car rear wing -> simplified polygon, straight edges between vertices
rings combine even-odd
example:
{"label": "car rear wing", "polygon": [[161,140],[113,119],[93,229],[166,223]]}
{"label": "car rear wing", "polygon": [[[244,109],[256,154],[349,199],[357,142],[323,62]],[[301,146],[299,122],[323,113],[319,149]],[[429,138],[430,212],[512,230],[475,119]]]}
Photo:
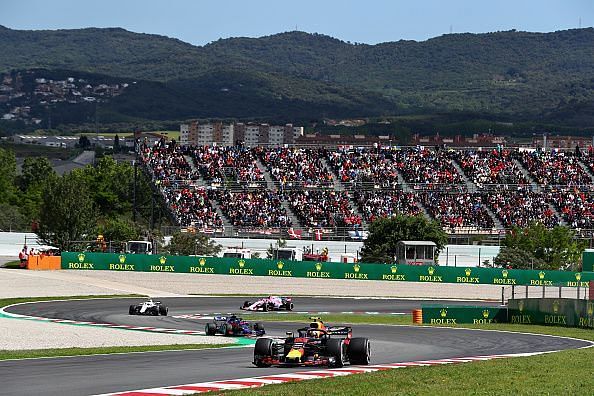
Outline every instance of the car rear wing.
{"label": "car rear wing", "polygon": [[227,321],[228,317],[226,316],[214,316],[213,320],[216,321]]}
{"label": "car rear wing", "polygon": [[348,335],[352,333],[352,327],[346,326],[333,326],[335,327],[330,327],[326,328],[327,333],[330,335]]}

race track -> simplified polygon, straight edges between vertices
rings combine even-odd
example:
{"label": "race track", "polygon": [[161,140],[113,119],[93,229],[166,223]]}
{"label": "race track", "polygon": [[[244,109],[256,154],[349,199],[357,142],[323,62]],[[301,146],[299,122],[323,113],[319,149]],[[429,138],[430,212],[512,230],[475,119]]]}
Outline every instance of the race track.
{"label": "race track", "polygon": [[[87,395],[164,386],[284,373],[305,368],[257,368],[251,365],[252,349],[246,347],[192,351],[157,352],[47,359],[37,359],[0,362],[2,382],[1,395]],[[525,334],[458,329],[403,326],[354,325],[354,336],[369,337],[372,347],[372,364],[450,358],[483,355],[547,351],[585,347],[588,343],[576,340]],[[247,298],[237,297],[161,298],[169,308],[169,317],[127,316],[128,305],[141,299],[117,299],[50,302],[18,305],[8,308],[7,312],[44,317],[192,330],[203,330],[206,320],[171,317],[183,315],[236,312],[239,305]],[[295,311],[339,313],[351,311],[388,313],[407,312],[420,306],[420,302],[407,300],[308,298],[295,298]],[[265,323],[267,334],[282,337],[286,331],[302,327],[303,323]]]}

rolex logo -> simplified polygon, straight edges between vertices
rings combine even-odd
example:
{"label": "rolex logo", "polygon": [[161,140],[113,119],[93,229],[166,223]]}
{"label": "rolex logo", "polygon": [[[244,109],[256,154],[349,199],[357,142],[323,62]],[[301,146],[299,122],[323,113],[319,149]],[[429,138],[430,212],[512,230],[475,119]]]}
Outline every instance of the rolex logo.
{"label": "rolex logo", "polygon": [[431,277],[434,273],[435,269],[431,266],[429,267],[428,268],[428,273]]}
{"label": "rolex logo", "polygon": [[556,313],[558,312],[560,303],[558,302],[560,301],[556,300],[553,303],[553,312]]}
{"label": "rolex logo", "polygon": [[508,270],[504,269],[503,271],[502,269],[502,276],[503,278],[507,278],[508,276]]}
{"label": "rolex logo", "polygon": [[358,264],[354,264],[353,269],[355,270],[353,271],[358,273],[360,270],[360,266]]}
{"label": "rolex logo", "polygon": [[488,319],[489,315],[489,310],[485,309],[484,311],[483,309],[482,315],[484,319]]}
{"label": "rolex logo", "polygon": [[398,268],[397,267],[396,265],[393,265],[389,268],[391,269],[391,273],[394,274],[396,273]]}
{"label": "rolex logo", "polygon": [[321,271],[321,270],[323,266],[321,265],[323,264],[319,262],[315,264],[315,267],[317,271]]}
{"label": "rolex logo", "polygon": [[243,260],[239,260],[238,263],[239,267],[242,268],[245,266],[245,261]]}
{"label": "rolex logo", "polygon": [[444,318],[447,316],[447,310],[445,309],[441,309],[440,314],[441,317]]}
{"label": "rolex logo", "polygon": [[85,254],[84,253],[80,253],[79,255],[78,253],[78,261],[80,262],[84,262],[85,256]]}
{"label": "rolex logo", "polygon": [[122,264],[124,264],[126,260],[126,256],[124,255],[119,255],[119,262]]}
{"label": "rolex logo", "polygon": [[472,272],[473,271],[469,268],[466,268],[465,270],[465,274],[467,277],[471,277],[470,276]]}
{"label": "rolex logo", "polygon": [[541,279],[541,280],[545,278],[545,273],[546,272],[542,271],[538,273],[539,279]]}
{"label": "rolex logo", "polygon": [[282,270],[284,266],[284,263],[281,261],[280,260],[277,264],[277,268],[280,270]]}
{"label": "rolex logo", "polygon": [[204,266],[206,263],[206,259],[204,258],[200,258],[199,260],[199,264],[200,266]]}
{"label": "rolex logo", "polygon": [[582,280],[581,279],[581,273],[576,273],[575,275],[575,279],[578,281]]}
{"label": "rolex logo", "polygon": [[594,303],[590,302],[589,302],[587,306],[587,313],[589,316],[593,316],[594,314]]}
{"label": "rolex logo", "polygon": [[167,259],[165,256],[161,256],[159,259],[160,264],[163,265],[166,263]]}
{"label": "rolex logo", "polygon": [[520,300],[519,302],[518,300],[518,308],[520,312],[522,312],[524,308],[524,301]]}

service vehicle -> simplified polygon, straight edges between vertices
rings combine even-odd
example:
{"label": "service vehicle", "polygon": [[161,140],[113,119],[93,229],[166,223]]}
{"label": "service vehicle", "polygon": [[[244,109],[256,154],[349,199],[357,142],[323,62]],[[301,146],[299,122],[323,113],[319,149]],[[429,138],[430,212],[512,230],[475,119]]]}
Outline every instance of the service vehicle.
{"label": "service vehicle", "polygon": [[235,315],[231,315],[229,316],[215,316],[212,322],[207,323],[205,327],[206,335],[213,336],[218,334],[228,336],[252,336],[259,337],[265,334],[264,326],[260,323],[255,323],[253,324]]}
{"label": "service vehicle", "polygon": [[258,367],[283,366],[318,366],[343,367],[346,363],[357,365],[368,365],[370,361],[370,343],[368,339],[362,337],[352,338],[352,328],[347,326],[326,326],[319,318],[313,317],[313,321],[308,327],[297,329],[297,336],[292,332],[287,332],[287,338],[259,338],[255,344],[253,364]]}
{"label": "service vehicle", "polygon": [[151,299],[147,300],[147,301],[137,304],[130,305],[129,310],[129,315],[151,315],[156,316],[160,315],[163,316],[167,316],[168,312],[168,308],[159,301],[154,301]]}
{"label": "service vehicle", "polygon": [[277,310],[277,311],[281,310],[292,311],[294,307],[293,302],[291,297],[272,296],[268,296],[260,299],[253,302],[249,301],[244,301],[244,302],[240,309],[248,311],[264,311],[264,312]]}

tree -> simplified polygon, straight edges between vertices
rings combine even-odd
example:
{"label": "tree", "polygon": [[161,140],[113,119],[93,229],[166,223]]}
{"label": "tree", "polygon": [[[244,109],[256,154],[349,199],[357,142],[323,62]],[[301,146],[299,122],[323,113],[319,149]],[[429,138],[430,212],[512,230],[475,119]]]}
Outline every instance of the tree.
{"label": "tree", "polygon": [[498,255],[494,258],[493,263],[495,267],[519,269],[542,269],[546,268],[546,264],[541,260],[537,258],[530,252],[517,248],[503,246]]}
{"label": "tree", "polygon": [[207,236],[203,234],[199,234],[176,232],[178,233],[173,234],[170,244],[169,249],[170,254],[176,254],[188,256],[191,255],[214,256],[220,253],[222,246],[213,241]]}
{"label": "tree", "polygon": [[575,232],[566,226],[557,226],[551,229],[547,229],[542,223],[534,223],[525,228],[514,227],[507,233],[502,245],[508,248],[514,248],[525,252],[537,259],[540,266],[538,269],[551,269],[555,270],[571,268],[579,265],[581,255],[587,244],[585,241],[580,241],[575,238]]}
{"label": "tree", "polygon": [[114,138],[113,148],[113,152],[115,153],[119,153],[121,149],[119,139],[119,137],[117,133]]}
{"label": "tree", "polygon": [[415,240],[432,241],[436,243],[436,259],[438,254],[445,246],[447,242],[447,235],[440,225],[435,220],[429,220],[422,215],[412,216],[397,215],[397,216],[379,219],[375,221],[370,225],[368,238],[365,241],[362,250],[362,261],[367,262],[379,262],[394,263],[397,247],[397,242],[405,240]]}
{"label": "tree", "polygon": [[49,178],[55,176],[55,173],[49,160],[45,157],[27,157],[23,162],[21,174],[18,178],[18,183],[20,188],[23,192],[27,192],[32,187],[40,186]]}
{"label": "tree", "polygon": [[76,170],[61,177],[49,180],[43,188],[43,199],[40,210],[39,227],[37,234],[44,243],[58,247],[63,250],[67,250],[69,242],[82,240],[90,238],[91,234],[95,227],[95,213],[92,199],[87,185],[81,172]]}
{"label": "tree", "polygon": [[89,148],[91,145],[91,143],[89,139],[86,135],[81,135],[79,139],[78,146],[79,147],[85,149]]}
{"label": "tree", "polygon": [[6,203],[15,204],[17,199],[15,184],[16,170],[16,159],[13,151],[0,148],[0,203]]}
{"label": "tree", "polygon": [[0,204],[0,231],[10,232],[13,231],[21,231],[28,230],[30,225],[27,220],[19,210],[20,209],[16,206],[8,204]]}
{"label": "tree", "polygon": [[124,242],[132,240],[137,240],[139,236],[139,231],[131,221],[123,217],[115,217],[113,218],[108,218],[104,220],[98,225],[96,234],[102,234],[106,241],[120,242]]}

